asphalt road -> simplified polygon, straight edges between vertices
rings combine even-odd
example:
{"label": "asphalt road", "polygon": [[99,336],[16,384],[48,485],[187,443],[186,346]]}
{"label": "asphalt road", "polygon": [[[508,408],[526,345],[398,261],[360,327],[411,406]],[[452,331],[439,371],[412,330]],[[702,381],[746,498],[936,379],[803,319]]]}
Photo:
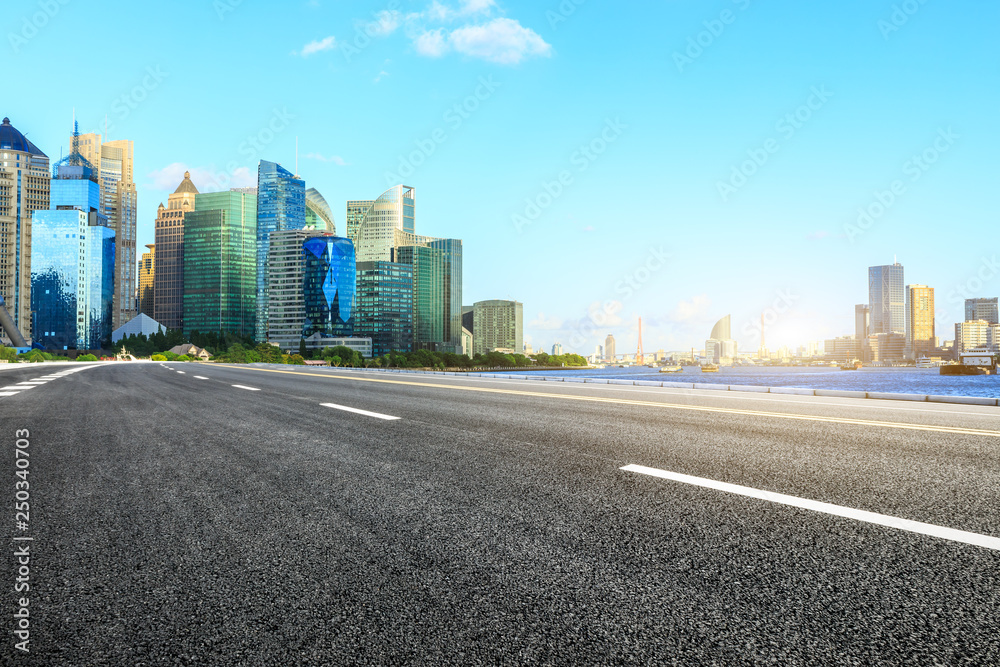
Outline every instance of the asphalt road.
{"label": "asphalt road", "polygon": [[[636,465],[927,524],[990,538],[1000,537],[1000,411],[996,408],[387,374],[287,367],[238,367],[202,364],[122,363],[79,366],[48,364],[0,368],[0,425],[8,548],[1,584],[8,590],[1,655],[11,665],[704,664],[977,664],[1000,664],[1000,550],[863,520],[621,469]],[[17,548],[30,543],[30,655],[15,649]],[[30,527],[14,526],[16,430],[30,430]]]}

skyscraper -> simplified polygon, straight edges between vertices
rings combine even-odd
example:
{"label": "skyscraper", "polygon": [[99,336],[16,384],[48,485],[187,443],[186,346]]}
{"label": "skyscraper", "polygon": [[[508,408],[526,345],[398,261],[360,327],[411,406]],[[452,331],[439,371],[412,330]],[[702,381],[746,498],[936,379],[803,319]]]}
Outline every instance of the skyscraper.
{"label": "skyscraper", "polygon": [[274,162],[261,161],[258,168],[257,221],[257,268],[256,272],[257,292],[257,312],[255,337],[258,342],[265,342],[267,338],[269,298],[269,282],[268,265],[271,233],[283,230],[304,228],[306,224],[306,201],[304,181]]}
{"label": "skyscraper", "polygon": [[135,317],[136,272],[137,265],[136,246],[137,203],[134,179],[134,151],[133,142],[129,140],[108,141],[99,134],[88,134],[78,135],[75,131],[70,140],[74,150],[84,157],[95,172],[101,189],[101,200],[100,213],[107,217],[109,227],[117,232],[116,249],[114,329]]}
{"label": "skyscraper", "polygon": [[187,214],[195,210],[195,199],[199,192],[191,180],[189,172],[185,172],[183,179],[173,194],[169,195],[167,207],[159,204],[155,226],[156,266],[154,277],[154,314],[152,318],[169,329],[181,329],[183,325],[184,277],[184,221]]}
{"label": "skyscraper", "polygon": [[486,354],[491,351],[500,351],[511,354],[519,353],[523,346],[523,304],[515,301],[499,300],[487,300],[474,303],[474,331],[473,346],[474,354]]}
{"label": "skyscraper", "polygon": [[320,192],[314,188],[309,188],[305,193],[305,226],[336,235],[336,225],[332,210]]}
{"label": "skyscraper", "polygon": [[369,209],[375,204],[375,200],[348,200],[346,207],[346,234],[349,239],[354,240],[356,233]]}
{"label": "skyscraper", "polygon": [[[0,128],[0,293],[17,328],[26,336],[31,336],[31,269],[32,219],[34,212],[49,209],[50,179],[48,157],[12,125],[8,118],[3,118]],[[7,345],[12,343],[0,327],[0,341]]]}
{"label": "skyscraper", "polygon": [[373,356],[380,356],[391,351],[412,352],[413,338],[413,269],[411,265],[392,262],[374,261],[356,263],[357,278],[356,287],[355,336],[372,338]]}
{"label": "skyscraper", "polygon": [[892,265],[874,266],[869,268],[869,283],[870,335],[886,333],[896,333],[905,334],[905,301],[904,270],[902,264],[896,263]]}
{"label": "skyscraper", "polygon": [[726,315],[715,324],[711,332],[710,338],[705,342],[706,355],[712,364],[731,364],[738,354],[736,341],[731,338],[731,315]]}
{"label": "skyscraper", "polygon": [[865,357],[865,351],[866,347],[865,342],[870,334],[870,310],[868,304],[859,304],[855,306],[855,338],[857,349],[854,359],[868,361]]}
{"label": "skyscraper", "polygon": [[[411,234],[415,234],[414,215],[415,189],[409,186],[397,185],[383,193],[365,212],[360,222],[356,220],[357,214],[350,214],[351,206],[349,201],[349,238],[353,241],[359,262],[384,261],[393,261],[393,251],[396,240],[396,230]],[[354,234],[350,235],[353,224],[357,224]]]}
{"label": "skyscraper", "polygon": [[256,324],[256,231],[257,197],[252,194],[228,191],[198,194],[195,198],[195,210],[186,214],[184,221],[184,298],[183,327],[185,332],[230,332],[245,336],[254,335]]}
{"label": "skyscraper", "polygon": [[155,248],[155,244],[147,244],[148,252],[142,254],[140,262],[139,273],[139,283],[138,304],[139,312],[153,318],[154,312]]}
{"label": "skyscraper", "polygon": [[923,285],[908,285],[906,289],[906,341],[905,356],[914,359],[931,354],[935,348],[935,316],[934,289]]}
{"label": "skyscraper", "polygon": [[109,228],[107,218],[99,213],[100,187],[90,167],[69,164],[58,167],[58,176],[51,181],[51,210],[34,212],[32,239],[31,307],[34,314],[32,334],[33,342],[49,349],[100,349],[111,336],[114,304],[114,274],[116,267],[116,232]]}
{"label": "skyscraper", "polygon": [[616,361],[616,344],[614,336],[612,334],[608,334],[605,341],[604,350],[604,359],[611,361]]}
{"label": "skyscraper", "polygon": [[321,230],[307,228],[276,231],[270,234],[269,280],[267,340],[285,350],[298,352],[299,340],[303,337],[303,326],[305,318],[304,282],[305,264],[303,245],[308,239],[324,234]]}
{"label": "skyscraper", "polygon": [[415,348],[454,353],[461,353],[463,248],[461,239],[440,239],[416,235],[396,230],[393,254],[395,261],[413,266],[414,296],[413,324]]}
{"label": "skyscraper", "polygon": [[353,245],[349,239],[327,235],[307,239],[302,245],[302,253],[304,260],[304,276],[303,293],[305,317],[301,334],[304,339],[318,334],[322,338],[349,338],[354,336],[354,304],[356,285],[356,263]]}
{"label": "skyscraper", "polygon": [[1000,319],[998,319],[998,297],[991,298],[974,298],[965,300],[965,321],[984,320],[990,323],[995,324],[1000,323]]}

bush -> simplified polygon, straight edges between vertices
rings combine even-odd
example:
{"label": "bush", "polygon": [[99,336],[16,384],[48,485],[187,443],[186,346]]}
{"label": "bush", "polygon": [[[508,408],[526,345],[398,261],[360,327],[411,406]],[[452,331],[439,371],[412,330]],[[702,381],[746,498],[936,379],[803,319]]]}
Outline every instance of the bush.
{"label": "bush", "polygon": [[9,362],[14,362],[17,358],[17,354],[13,348],[2,346],[0,346],[0,360],[5,360]]}
{"label": "bush", "polygon": [[152,361],[165,361],[168,359],[162,354],[153,354],[151,358]]}
{"label": "bush", "polygon": [[305,363],[304,357],[298,354],[295,354],[290,356],[288,363],[294,365],[304,365]]}
{"label": "bush", "polygon": [[190,361],[193,359],[191,357],[185,354],[186,355],[180,355],[176,357],[175,361],[186,362]]}
{"label": "bush", "polygon": [[94,361],[98,361],[98,359],[95,355],[91,354],[85,354],[77,357],[76,360],[79,361],[87,361],[85,362]]}

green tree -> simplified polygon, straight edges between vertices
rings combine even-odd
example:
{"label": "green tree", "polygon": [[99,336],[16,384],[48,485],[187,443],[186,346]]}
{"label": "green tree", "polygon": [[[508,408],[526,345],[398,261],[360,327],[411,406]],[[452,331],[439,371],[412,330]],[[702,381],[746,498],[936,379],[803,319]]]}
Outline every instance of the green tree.
{"label": "green tree", "polygon": [[307,351],[306,344],[304,338],[300,337],[299,346],[299,350],[298,355],[304,359],[307,355]]}

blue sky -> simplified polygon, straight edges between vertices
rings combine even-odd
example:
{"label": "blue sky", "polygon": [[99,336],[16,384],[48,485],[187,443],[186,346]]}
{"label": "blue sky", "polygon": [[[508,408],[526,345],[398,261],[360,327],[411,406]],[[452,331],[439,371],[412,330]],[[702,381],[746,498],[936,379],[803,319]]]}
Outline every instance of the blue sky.
{"label": "blue sky", "polygon": [[715,320],[730,313],[741,349],[757,349],[755,323],[766,313],[770,347],[853,333],[853,305],[867,301],[867,266],[900,260],[908,281],[937,288],[938,335],[951,339],[963,296],[1000,295],[1000,268],[993,260],[1000,96],[1000,5],[982,0],[845,0],[838,3],[744,0],[663,0],[647,2],[453,0],[365,2],[317,0],[276,4],[233,0],[172,3],[168,9],[147,3],[17,2],[8,7],[4,46],[24,89],[6,96],[0,112],[53,158],[66,150],[74,106],[83,131],[102,129],[107,116],[111,137],[135,140],[139,202],[139,244],[152,243],[155,210],[189,168],[202,190],[255,183],[256,160],[268,158],[293,169],[298,137],[300,174],[327,197],[343,233],[345,200],[376,197],[398,178],[417,188],[417,232],[465,240],[465,301],[510,297],[524,302],[527,341],[588,353],[613,332],[620,352],[635,349],[637,317],[643,317],[644,349],[701,347]]}

